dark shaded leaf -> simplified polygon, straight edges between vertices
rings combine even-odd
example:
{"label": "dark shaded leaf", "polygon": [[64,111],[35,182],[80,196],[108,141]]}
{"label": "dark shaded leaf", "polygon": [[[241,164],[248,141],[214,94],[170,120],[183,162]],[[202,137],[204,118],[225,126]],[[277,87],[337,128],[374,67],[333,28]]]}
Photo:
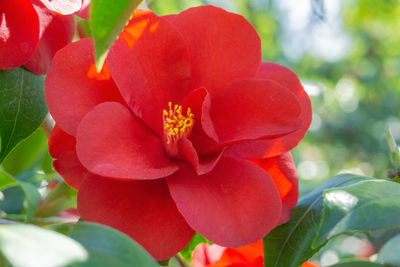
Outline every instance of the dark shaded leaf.
{"label": "dark shaded leaf", "polygon": [[0,131],[1,141],[0,162],[4,159],[9,152],[21,141],[26,138],[36,130],[42,123],[47,113],[47,109],[44,98],[43,81],[43,76],[37,76],[28,71],[21,68],[15,68],[8,70],[0,70]]}
{"label": "dark shaded leaf", "polygon": [[153,258],[139,245],[123,233],[103,225],[91,223],[84,223],[78,222],[73,228],[69,234],[69,236],[83,245],[87,250],[89,254],[89,257],[84,265],[78,265],[81,266],[90,266],[107,267],[111,266],[120,267],[136,266],[157,267],[159,266]]}

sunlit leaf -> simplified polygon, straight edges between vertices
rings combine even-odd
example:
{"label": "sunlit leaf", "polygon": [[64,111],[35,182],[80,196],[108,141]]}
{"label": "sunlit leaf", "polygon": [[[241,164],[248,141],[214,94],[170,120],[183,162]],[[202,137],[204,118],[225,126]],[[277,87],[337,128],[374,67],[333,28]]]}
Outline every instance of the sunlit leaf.
{"label": "sunlit leaf", "polygon": [[338,188],[364,181],[372,178],[363,177],[354,175],[347,174],[345,175],[340,175],[330,180],[320,187],[304,197],[300,199],[296,207],[291,211],[291,220],[287,223],[274,229],[264,239],[264,261],[265,267],[278,267],[282,266],[289,267],[295,267],[299,266],[306,261],[320,249],[320,247],[312,247],[312,242],[319,227],[322,214],[323,202],[322,191],[329,188]]}
{"label": "sunlit leaf", "polygon": [[73,263],[78,263],[84,261],[88,258],[88,253],[84,247],[76,241],[70,238],[58,233],[31,225],[26,225],[21,224],[17,225],[0,225],[0,251],[11,264],[12,266],[35,267],[39,266],[42,267],[68,266]]}
{"label": "sunlit leaf", "polygon": [[203,243],[211,244],[212,243],[202,236],[200,234],[196,233],[193,237],[191,241],[189,243],[180,253],[184,259],[190,260],[192,256],[192,254],[194,250],[197,246],[198,244]]}
{"label": "sunlit leaf", "polygon": [[400,184],[391,181],[381,180],[375,180],[363,181],[346,187],[330,189],[323,192],[323,215],[320,223],[320,227],[313,243],[313,247],[319,247],[325,243],[331,238],[344,233],[361,232],[368,232],[376,230],[385,229],[400,228]]}
{"label": "sunlit leaf", "polygon": [[94,38],[95,52],[95,58],[97,69],[101,70],[109,49],[130,18],[132,13],[143,0],[121,0],[117,1],[101,0],[92,0],[90,10],[90,20],[93,38]]}

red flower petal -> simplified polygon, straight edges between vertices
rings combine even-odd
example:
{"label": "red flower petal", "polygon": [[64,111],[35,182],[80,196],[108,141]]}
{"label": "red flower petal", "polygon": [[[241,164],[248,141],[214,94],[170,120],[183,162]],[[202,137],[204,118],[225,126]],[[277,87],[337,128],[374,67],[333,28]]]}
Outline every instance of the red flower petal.
{"label": "red flower petal", "polygon": [[54,158],[53,165],[54,169],[63,177],[67,184],[74,188],[78,190],[80,185],[83,181],[90,173],[83,166],[78,159],[76,153],[76,138],[66,133],[60,128],[56,125],[52,131],[49,140],[49,149],[50,155]]}
{"label": "red flower petal", "polygon": [[59,126],[68,133],[75,136],[77,127],[84,115],[98,104],[107,101],[116,101],[123,102],[119,92],[108,72],[106,64],[101,73],[97,74],[94,62],[93,39],[84,39],[70,44],[58,51],[52,62],[52,67],[47,75],[45,82],[45,86],[46,102],[49,108],[51,114]]}
{"label": "red flower petal", "polygon": [[166,179],[172,196],[179,210],[192,228],[208,239],[222,246],[237,247],[259,240],[277,225],[281,212],[281,202],[278,191],[269,175],[256,165],[244,160],[222,157],[212,172],[198,177],[191,168],[184,168]]}
{"label": "red flower petal", "polygon": [[296,130],[300,122],[298,118],[300,111],[300,106],[295,96],[288,90],[274,82],[267,80],[245,79],[223,89],[219,90],[212,95],[211,104],[212,102],[211,117],[213,122],[221,144],[227,144],[247,140],[251,140],[261,138],[270,138],[278,135],[284,135]]}
{"label": "red flower petal", "polygon": [[297,98],[301,106],[301,112],[299,118],[301,120],[301,124],[298,130],[285,136],[280,137],[272,140],[261,140],[251,141],[234,145],[227,150],[227,153],[236,157],[238,156],[244,158],[258,158],[275,156],[286,152],[294,148],[304,136],[310,125],[312,117],[311,104],[309,97],[308,97],[295,73],[285,67],[273,63],[263,62],[255,78],[268,79],[273,80],[282,86],[290,90]]}
{"label": "red flower petal", "polygon": [[261,62],[261,42],[255,30],[242,16],[228,12],[216,7],[208,6],[202,6],[186,10],[170,19],[178,28],[185,40],[189,49],[191,59],[193,78],[192,88],[204,87],[212,92],[217,89],[223,88],[235,81],[245,78],[254,76]]}
{"label": "red flower petal", "polygon": [[215,130],[213,123],[210,117],[211,103],[210,96],[208,92],[205,88],[199,88],[189,93],[184,99],[182,104],[183,110],[190,108],[195,117],[194,118],[195,122],[193,127],[192,132],[189,138],[192,142],[198,152],[201,153],[203,149],[216,144],[218,141],[218,137]]}
{"label": "red flower petal", "polygon": [[26,68],[37,75],[46,74],[50,68],[52,58],[57,51],[72,41],[75,29],[74,19],[72,15],[68,16],[62,16],[51,12],[46,8],[37,0],[32,0],[33,5],[39,17],[40,25],[40,38],[38,46],[35,52],[29,62],[25,64]]}
{"label": "red flower petal", "polygon": [[184,248],[191,239],[194,232],[187,224],[177,209],[174,202],[171,198],[164,180],[142,181],[117,181],[96,176],[87,178],[82,185],[78,194],[78,209],[84,221],[89,221],[102,223],[115,228],[129,235],[138,242],[158,260],[163,260],[171,257]]}
{"label": "red flower petal", "polygon": [[255,163],[269,173],[279,191],[282,202],[282,214],[281,219],[279,224],[286,223],[290,218],[290,211],[297,203],[299,194],[298,189],[298,178],[293,159],[289,151],[287,153],[274,157],[270,158],[251,160]]}
{"label": "red flower petal", "polygon": [[82,0],[82,5],[81,9],[77,12],[74,14],[86,20],[89,20],[89,14],[91,2],[91,0]]}
{"label": "red flower petal", "polygon": [[173,25],[166,20],[149,11],[139,11],[134,13],[134,17],[125,28],[111,49],[107,61],[111,73],[125,100],[138,117],[143,119],[154,131],[160,135],[162,134],[162,110],[167,108],[169,100],[174,104],[180,104],[183,98],[188,93],[191,73],[188,53],[183,39]]}
{"label": "red flower petal", "polygon": [[115,102],[107,102],[98,105],[83,118],[78,128],[77,139],[77,151],[78,157],[81,162],[89,171],[102,176],[117,178],[138,179],[155,179],[168,176],[176,171],[178,167],[171,163],[162,150],[160,139],[123,105]]}
{"label": "red flower petal", "polygon": [[59,14],[66,15],[72,14],[80,9],[82,4],[82,0],[40,0],[47,8]]}
{"label": "red flower petal", "polygon": [[180,153],[183,159],[192,164],[198,175],[202,175],[207,173],[211,171],[216,165],[223,154],[223,150],[215,153],[201,156],[198,155],[191,141],[186,138],[182,138],[178,144]]}
{"label": "red flower petal", "polygon": [[39,21],[38,16],[30,1],[31,0],[22,0],[4,1],[4,0],[0,2],[0,69],[8,69],[20,66],[26,63],[32,56],[35,50],[39,40]]}

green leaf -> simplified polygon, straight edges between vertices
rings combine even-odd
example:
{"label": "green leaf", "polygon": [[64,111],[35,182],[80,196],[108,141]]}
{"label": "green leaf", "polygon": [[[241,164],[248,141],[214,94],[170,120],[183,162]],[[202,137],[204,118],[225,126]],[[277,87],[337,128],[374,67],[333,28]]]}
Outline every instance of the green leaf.
{"label": "green leaf", "polygon": [[331,189],[323,191],[323,215],[321,220],[320,227],[313,242],[313,247],[319,247],[325,243],[331,238],[344,233],[361,232],[369,232],[384,229],[400,228],[400,184],[393,182],[380,179],[364,181],[358,183],[337,189]]}
{"label": "green leaf", "polygon": [[388,241],[381,249],[378,254],[377,262],[394,265],[395,266],[400,266],[400,259],[399,255],[400,249],[400,235],[397,235]]}
{"label": "green leaf", "polygon": [[74,240],[61,234],[55,232],[31,225],[26,225],[20,224],[18,225],[0,225],[0,253],[14,266],[34,267],[39,266],[44,267],[67,266],[78,266],[72,263],[84,262],[87,259],[88,253],[84,247]]}
{"label": "green leaf", "polygon": [[133,11],[138,7],[142,0],[121,0],[117,1],[101,0],[92,0],[90,10],[90,19],[92,34],[94,39],[95,53],[95,60],[98,71],[101,70],[109,49],[130,18]]}
{"label": "green leaf", "polygon": [[85,262],[85,266],[107,267],[111,266],[116,267],[125,267],[136,266],[157,267],[159,266],[143,248],[123,233],[103,225],[91,223],[86,223],[78,222],[73,228],[69,234],[69,236],[83,245],[87,250],[89,254],[89,259]]}
{"label": "green leaf", "polygon": [[42,157],[47,148],[47,138],[43,133],[41,129],[36,129],[29,137],[18,144],[7,156],[1,163],[5,171],[15,176],[31,167],[34,167],[35,163]]}
{"label": "green leaf", "polygon": [[356,261],[350,261],[342,262],[332,265],[328,266],[331,267],[387,267],[384,265],[382,265],[378,263],[372,262],[363,261],[359,260],[354,260]]}
{"label": "green leaf", "polygon": [[41,196],[36,187],[29,183],[19,181],[19,183],[25,194],[26,198],[27,205],[26,210],[26,221],[29,221],[36,212],[40,202]]}
{"label": "green leaf", "polygon": [[3,170],[2,170],[0,166],[0,191],[1,191],[7,188],[12,186],[17,185],[17,180],[16,182],[15,178],[10,175]]}
{"label": "green leaf", "polygon": [[21,68],[15,68],[8,70],[0,70],[0,131],[1,141],[0,162],[4,159],[9,152],[21,141],[26,138],[40,126],[44,119],[47,113],[47,108],[45,103],[43,85],[44,77],[35,75],[28,71]]}
{"label": "green leaf", "polygon": [[323,207],[322,190],[330,188],[338,188],[373,178],[364,177],[348,174],[344,174],[333,178],[314,191],[300,199],[297,205],[291,212],[291,220],[287,223],[276,228],[267,235],[264,239],[264,261],[265,267],[278,267],[282,266],[289,267],[295,267],[299,266],[306,261],[320,249],[320,247],[313,248],[311,245],[319,226],[322,215],[322,205]]}
{"label": "green leaf", "polygon": [[203,243],[212,244],[212,243],[202,236],[199,234],[197,232],[189,243],[180,253],[183,258],[187,260],[191,260],[192,256],[192,253],[197,246],[198,244]]}
{"label": "green leaf", "polygon": [[[0,179],[4,179],[2,180],[6,182],[5,183],[3,187],[0,186],[1,189],[7,189],[5,188],[13,189],[8,187],[12,186],[16,186],[15,185],[19,186],[22,190],[25,196],[27,206],[26,207],[26,214],[25,221],[29,221],[36,212],[39,204],[40,202],[41,196],[36,187],[29,183],[18,180],[7,173],[4,170],[0,169]],[[14,202],[13,199],[11,199],[11,202]]]}
{"label": "green leaf", "polygon": [[64,182],[62,182],[57,185],[55,189],[48,194],[43,202],[40,206],[35,216],[38,217],[47,217],[55,215],[64,210],[70,208],[76,208],[76,203],[77,191],[69,186]]}

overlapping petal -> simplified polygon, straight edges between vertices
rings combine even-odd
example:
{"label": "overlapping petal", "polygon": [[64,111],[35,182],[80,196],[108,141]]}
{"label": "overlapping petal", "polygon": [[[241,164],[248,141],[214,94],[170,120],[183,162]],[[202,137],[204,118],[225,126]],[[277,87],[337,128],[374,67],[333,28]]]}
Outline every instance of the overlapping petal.
{"label": "overlapping petal", "polygon": [[84,115],[98,104],[107,101],[112,101],[123,102],[122,98],[109,73],[106,64],[101,73],[97,74],[94,62],[94,51],[91,39],[83,39],[77,42],[72,43],[60,50],[54,58],[52,63],[52,67],[46,77],[45,84],[45,90],[46,102],[49,108],[51,114],[61,128],[68,133],[75,136],[77,127]]}
{"label": "overlapping petal", "polygon": [[191,76],[191,71],[189,57],[187,49],[183,39],[175,27],[166,20],[149,11],[142,11],[134,12],[133,17],[111,49],[106,63],[109,65],[110,71],[126,102],[136,115],[143,119],[154,131],[160,135],[162,134],[162,110],[168,108],[168,102],[175,104],[180,104],[184,96],[188,93],[190,89],[189,85]]}
{"label": "overlapping petal", "polygon": [[80,161],[89,171],[102,176],[124,179],[155,179],[165,177],[175,172],[178,168],[166,155],[162,149],[160,139],[133,114],[128,108],[121,104],[116,102],[105,102],[97,106],[83,118],[78,128],[77,137],[77,154]]}
{"label": "overlapping petal", "polygon": [[30,0],[14,0],[12,1],[1,1],[0,6],[0,69],[7,69],[14,68],[27,63],[33,54],[37,46],[39,39],[39,21],[38,16]]}
{"label": "overlapping petal", "polygon": [[46,74],[50,68],[52,58],[57,51],[72,41],[75,28],[74,19],[72,15],[64,16],[56,14],[50,11],[39,2],[39,0],[32,0],[33,5],[38,15],[40,24],[40,30],[38,47],[29,61],[25,65],[25,67],[35,74],[38,75]]}
{"label": "overlapping petal", "polygon": [[63,177],[67,184],[74,188],[78,190],[80,185],[83,181],[90,173],[82,165],[77,157],[76,152],[76,138],[68,134],[56,125],[53,129],[50,136],[49,141],[49,151],[50,155],[54,158],[53,165],[54,169]]}
{"label": "overlapping petal", "polygon": [[171,257],[184,248],[191,239],[194,233],[177,209],[175,204],[170,195],[165,180],[139,181],[122,181],[109,180],[103,177],[94,176],[86,179],[82,185],[78,194],[78,208],[83,220],[97,222],[105,224],[115,228],[129,235],[138,242],[158,260],[163,260]]}
{"label": "overlapping petal", "polygon": [[182,106],[184,110],[190,108],[195,117],[194,118],[195,122],[190,138],[196,147],[197,151],[202,154],[203,150],[208,147],[215,145],[219,140],[215,130],[215,128],[210,116],[211,104],[210,96],[208,92],[205,88],[199,88],[190,92],[183,100]]}
{"label": "overlapping petal", "polygon": [[89,14],[91,2],[91,0],[82,0],[82,5],[79,11],[74,14],[86,20],[89,20]]}
{"label": "overlapping petal", "polygon": [[66,15],[68,15],[72,14],[80,9],[82,5],[82,0],[40,0],[48,9],[59,14]]}
{"label": "overlapping petal", "polygon": [[300,125],[299,115],[301,111],[297,98],[287,89],[274,82],[269,80],[246,79],[235,83],[228,87],[213,93],[211,100],[212,105],[211,112],[211,117],[221,144],[226,144],[235,143],[241,141],[252,140],[260,138],[269,138],[288,134],[298,129]]}
{"label": "overlapping petal", "polygon": [[193,77],[192,80],[192,88],[206,87],[212,93],[216,90],[223,88],[235,81],[245,78],[252,77],[257,71],[261,62],[261,42],[255,30],[242,16],[230,13],[222,9],[210,6],[202,6],[189,9],[169,19],[179,30],[185,40],[190,52]]}
{"label": "overlapping petal", "polygon": [[297,174],[291,153],[288,152],[279,156],[268,158],[252,160],[255,163],[269,173],[273,180],[275,185],[278,189],[282,200],[282,213],[279,225],[285,223],[290,219],[290,210],[296,206],[299,194],[298,189],[298,179]]}
{"label": "overlapping petal", "polygon": [[178,145],[179,149],[182,159],[190,163],[196,171],[198,175],[202,175],[207,173],[211,171],[216,165],[223,154],[224,150],[219,151],[205,155],[199,155],[190,140],[186,138],[184,138],[179,141]]}
{"label": "overlapping petal", "polygon": [[190,168],[183,168],[173,175],[167,178],[169,189],[178,209],[192,228],[210,240],[220,245],[231,247],[237,247],[257,241],[267,234],[278,222],[281,212],[281,202],[278,191],[269,175],[256,165],[244,160],[222,157],[212,172],[199,176]]}
{"label": "overlapping petal", "polygon": [[273,63],[267,62],[263,62],[255,77],[261,79],[266,79],[271,80],[290,90],[297,98],[301,108],[301,112],[299,116],[301,123],[299,128],[295,131],[287,135],[270,140],[261,140],[251,141],[234,145],[227,150],[227,153],[234,156],[238,156],[244,158],[258,158],[275,156],[286,152],[294,148],[304,136],[310,125],[312,117],[311,104],[310,100],[295,73],[283,66]]}

